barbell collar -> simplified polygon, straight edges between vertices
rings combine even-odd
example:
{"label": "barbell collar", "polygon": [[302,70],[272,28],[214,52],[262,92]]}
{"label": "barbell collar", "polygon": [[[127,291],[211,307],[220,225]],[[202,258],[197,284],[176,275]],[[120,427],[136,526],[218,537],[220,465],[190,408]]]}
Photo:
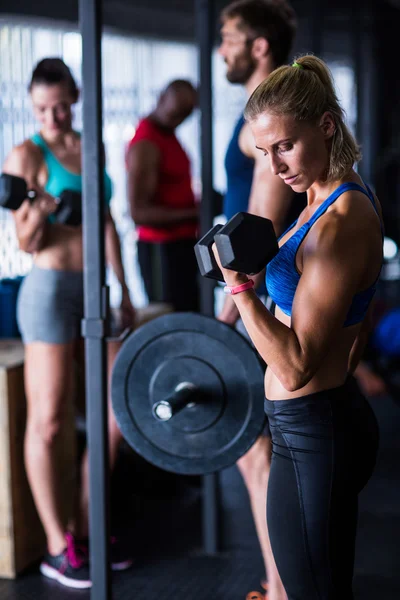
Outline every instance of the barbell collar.
{"label": "barbell collar", "polygon": [[195,406],[198,395],[198,388],[193,384],[189,382],[183,382],[178,384],[171,395],[164,399],[154,404],[152,408],[152,415],[159,421],[169,421],[172,417],[185,408],[191,408]]}

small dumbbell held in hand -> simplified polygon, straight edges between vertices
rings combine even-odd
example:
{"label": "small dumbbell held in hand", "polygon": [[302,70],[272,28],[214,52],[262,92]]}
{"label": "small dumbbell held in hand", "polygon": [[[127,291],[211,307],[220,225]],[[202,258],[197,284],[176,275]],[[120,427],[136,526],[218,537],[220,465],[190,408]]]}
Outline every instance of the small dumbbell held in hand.
{"label": "small dumbbell held in hand", "polygon": [[[18,210],[26,198],[32,202],[38,198],[39,194],[35,189],[29,189],[24,179],[13,175],[3,173],[0,177],[0,206],[7,209],[14,210]],[[81,207],[81,193],[69,190],[66,190],[61,193],[59,198],[54,198],[56,205],[54,212],[57,222],[68,225],[80,225],[82,220]]]}
{"label": "small dumbbell held in hand", "polygon": [[29,204],[40,212],[45,217],[55,214],[58,208],[59,201],[38,187],[32,186],[28,189],[24,178],[3,173],[0,177],[0,207],[15,211],[19,210],[24,204]]}
{"label": "small dumbbell held in hand", "polygon": [[214,244],[214,240],[216,233],[222,229],[222,225],[216,225],[210,230],[199,240],[195,246],[195,253],[201,275],[210,278],[215,279],[219,281],[223,281],[222,273],[217,264],[212,249],[212,245]]}
{"label": "small dumbbell held in hand", "polygon": [[277,253],[279,248],[272,223],[269,219],[263,218],[249,213],[239,212],[222,227],[218,225],[212,228],[195,246],[195,252],[201,274],[206,277],[212,278],[224,282],[224,278],[213,253],[212,246],[215,242],[222,267],[234,271],[251,275],[261,272]]}

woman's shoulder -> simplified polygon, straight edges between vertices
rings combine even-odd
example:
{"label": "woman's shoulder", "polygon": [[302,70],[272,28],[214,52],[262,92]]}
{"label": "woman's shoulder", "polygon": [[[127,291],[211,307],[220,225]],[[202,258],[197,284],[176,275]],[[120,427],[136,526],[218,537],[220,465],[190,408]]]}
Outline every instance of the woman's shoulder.
{"label": "woman's shoulder", "polygon": [[30,138],[15,146],[7,157],[2,170],[8,173],[26,177],[25,175],[37,173],[38,170],[43,160],[43,156],[40,149]]}
{"label": "woman's shoulder", "polygon": [[381,219],[380,206],[376,199],[368,193],[364,185],[359,188],[353,187],[344,191],[329,207],[315,223],[310,232],[308,243],[318,245],[319,248],[324,247],[329,248],[333,245],[348,247],[354,246],[359,239],[362,244],[367,243],[371,234],[375,234],[379,221],[377,214]]}
{"label": "woman's shoulder", "polygon": [[361,227],[367,225],[369,221],[375,221],[377,213],[380,218],[382,217],[380,202],[375,194],[368,185],[360,179],[359,181],[352,181],[347,183],[355,184],[343,193],[337,205],[339,210],[342,210],[349,219],[350,223],[357,227]]}
{"label": "woman's shoulder", "polygon": [[16,156],[27,161],[31,160],[35,161],[42,157],[42,153],[40,147],[30,138],[25,140],[20,144],[15,146],[12,151]]}

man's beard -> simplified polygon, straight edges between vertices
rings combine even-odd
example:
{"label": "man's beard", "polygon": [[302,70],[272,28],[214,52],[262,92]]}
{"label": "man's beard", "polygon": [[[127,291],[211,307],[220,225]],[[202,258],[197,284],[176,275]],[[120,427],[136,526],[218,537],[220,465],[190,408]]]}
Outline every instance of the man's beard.
{"label": "man's beard", "polygon": [[230,83],[237,84],[245,84],[250,78],[254,72],[256,68],[256,62],[249,56],[243,56],[237,58],[232,68],[228,69],[226,75],[227,79]]}

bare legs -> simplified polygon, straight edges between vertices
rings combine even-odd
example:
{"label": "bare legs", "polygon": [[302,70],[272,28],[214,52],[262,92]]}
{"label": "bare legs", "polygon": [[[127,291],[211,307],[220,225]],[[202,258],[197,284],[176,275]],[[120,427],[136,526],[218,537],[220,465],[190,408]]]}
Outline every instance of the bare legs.
{"label": "bare legs", "polygon": [[[60,507],[60,485],[59,480],[64,474],[59,472],[55,463],[57,443],[68,404],[71,400],[73,361],[76,348],[74,342],[66,344],[51,344],[35,342],[25,346],[25,385],[27,400],[27,422],[25,440],[25,463],[28,478],[36,506],[46,534],[49,553],[55,555],[60,554],[65,548],[65,526],[63,522]],[[79,504],[80,512],[75,533],[83,538],[88,532],[88,457],[85,451],[82,466],[81,491]],[[109,393],[108,412],[108,422],[110,466],[114,466],[120,442],[122,438],[113,414]],[[109,380],[113,363],[120,344],[111,342],[108,346],[108,372]]]}
{"label": "bare legs", "polygon": [[287,596],[283,587],[279,574],[277,570],[270,543],[266,519],[266,503],[271,457],[271,439],[266,436],[261,436],[247,453],[238,461],[237,465],[241,473],[249,495],[254,521],[260,545],[268,580],[268,600],[287,600]]}
{"label": "bare legs", "polygon": [[59,497],[60,499],[59,472],[55,463],[55,451],[66,410],[66,404],[70,399],[73,352],[73,343],[65,344],[50,344],[35,342],[25,346],[25,385],[27,401],[27,422],[25,438],[25,463],[28,478],[36,506],[47,537],[49,552],[54,555],[60,554],[65,547],[65,529],[61,515]]}

